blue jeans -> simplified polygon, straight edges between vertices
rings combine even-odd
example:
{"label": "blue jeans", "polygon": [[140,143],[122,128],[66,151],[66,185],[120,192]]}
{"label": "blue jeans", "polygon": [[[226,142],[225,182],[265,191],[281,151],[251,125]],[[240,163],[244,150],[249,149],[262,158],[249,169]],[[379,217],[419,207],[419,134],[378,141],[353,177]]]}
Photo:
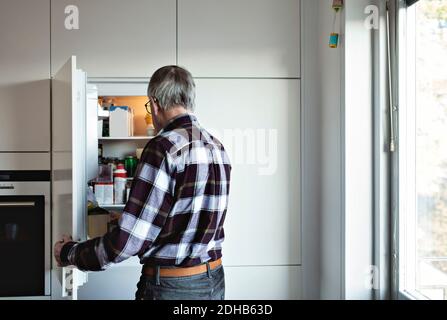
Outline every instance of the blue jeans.
{"label": "blue jeans", "polygon": [[161,277],[156,275],[148,277],[143,273],[137,286],[136,299],[139,300],[224,300],[225,296],[225,279],[223,266],[219,266],[213,270],[201,274],[184,277]]}

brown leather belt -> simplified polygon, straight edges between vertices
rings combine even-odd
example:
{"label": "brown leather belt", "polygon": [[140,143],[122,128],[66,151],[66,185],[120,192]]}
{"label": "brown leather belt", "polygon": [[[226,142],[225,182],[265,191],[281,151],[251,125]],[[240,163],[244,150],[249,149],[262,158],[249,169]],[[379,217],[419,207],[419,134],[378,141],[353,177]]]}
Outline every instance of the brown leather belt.
{"label": "brown leather belt", "polygon": [[[196,275],[201,274],[207,272],[207,264],[206,263],[191,267],[186,267],[166,268],[160,267],[160,271],[159,276],[162,277],[184,277]],[[147,276],[155,276],[157,267],[151,266],[143,266],[143,273]],[[215,261],[209,262],[210,270],[214,270],[222,264],[221,258]]]}

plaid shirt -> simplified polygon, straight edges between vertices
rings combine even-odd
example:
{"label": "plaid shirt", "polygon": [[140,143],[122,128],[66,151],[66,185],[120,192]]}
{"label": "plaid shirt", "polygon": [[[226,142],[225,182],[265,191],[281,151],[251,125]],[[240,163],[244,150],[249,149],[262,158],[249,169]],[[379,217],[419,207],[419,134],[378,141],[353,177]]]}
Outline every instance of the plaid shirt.
{"label": "plaid shirt", "polygon": [[101,237],[78,243],[65,244],[63,251],[67,252],[65,259],[82,270],[99,271],[133,256],[138,255],[142,264],[166,266],[193,266],[207,261],[219,259],[222,255],[222,243],[224,239],[224,230],[223,226],[227,209],[231,166],[223,145],[215,138],[200,126],[195,116],[188,114],[175,117],[156,137],[149,141],[144,150],[133,181],[128,202],[120,219],[117,228]]}

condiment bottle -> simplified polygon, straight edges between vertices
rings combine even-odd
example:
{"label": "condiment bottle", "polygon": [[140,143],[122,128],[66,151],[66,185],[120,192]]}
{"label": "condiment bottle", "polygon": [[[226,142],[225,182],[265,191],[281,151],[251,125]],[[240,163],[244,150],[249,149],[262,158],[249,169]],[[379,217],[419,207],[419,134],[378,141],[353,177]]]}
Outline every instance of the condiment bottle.
{"label": "condiment bottle", "polygon": [[127,173],[122,163],[118,163],[117,166],[116,170],[114,172],[114,199],[115,197],[114,203],[117,204],[124,204],[125,199],[126,195],[126,191]]}

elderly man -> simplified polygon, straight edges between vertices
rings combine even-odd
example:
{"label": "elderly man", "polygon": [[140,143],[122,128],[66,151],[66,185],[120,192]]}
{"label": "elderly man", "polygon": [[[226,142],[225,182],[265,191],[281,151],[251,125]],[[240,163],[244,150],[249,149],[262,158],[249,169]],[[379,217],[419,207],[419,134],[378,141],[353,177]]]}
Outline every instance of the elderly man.
{"label": "elderly man", "polygon": [[201,126],[193,114],[195,95],[195,85],[191,74],[185,69],[175,66],[166,66],[156,71],[150,80],[146,107],[151,114],[157,134],[145,147],[133,181],[129,199],[119,220],[117,228],[101,237],[77,243],[67,236],[55,244],[55,258],[61,266],[73,265],[82,270],[99,271],[137,254],[143,266],[140,281],[137,286],[136,299],[186,299],[224,299],[225,286],[224,271],[221,261],[224,236],[224,222],[227,209],[231,166],[223,145]]}

